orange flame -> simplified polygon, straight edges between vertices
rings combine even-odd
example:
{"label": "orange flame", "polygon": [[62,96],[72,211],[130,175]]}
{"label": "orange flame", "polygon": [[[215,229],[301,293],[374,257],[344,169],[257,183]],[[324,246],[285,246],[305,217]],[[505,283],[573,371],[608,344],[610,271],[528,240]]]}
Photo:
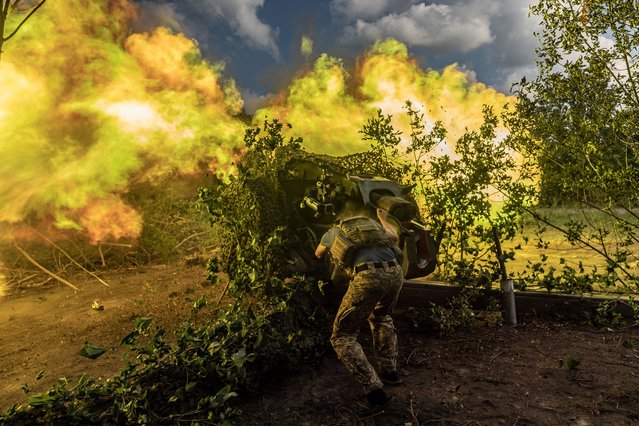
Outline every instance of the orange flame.
{"label": "orange flame", "polygon": [[96,244],[100,242],[125,238],[135,239],[141,231],[142,227],[142,219],[139,214],[134,209],[127,205],[120,198],[108,197],[110,198],[94,199],[85,207],[75,213],[79,216],[78,221],[84,230],[89,240],[92,244]]}
{"label": "orange flame", "polygon": [[13,39],[0,64],[0,146],[0,222],[18,224],[28,217],[55,218],[56,228],[80,231],[94,242],[109,238],[136,237],[141,228],[139,215],[120,199],[132,182],[143,182],[177,174],[191,174],[208,165],[206,171],[224,175],[231,172],[235,153],[240,146],[245,125],[235,117],[242,107],[240,95],[232,81],[221,81],[223,66],[203,60],[194,41],[161,28],[149,33],[128,35],[128,24],[135,16],[135,6],[128,0],[68,0],[63,2],[48,2],[21,30],[19,37]]}

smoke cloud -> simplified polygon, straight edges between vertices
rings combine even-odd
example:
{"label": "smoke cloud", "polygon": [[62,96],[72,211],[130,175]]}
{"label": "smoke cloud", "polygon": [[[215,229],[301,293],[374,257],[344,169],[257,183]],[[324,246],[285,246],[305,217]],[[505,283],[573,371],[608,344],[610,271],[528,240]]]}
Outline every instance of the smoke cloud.
{"label": "smoke cloud", "polygon": [[437,121],[441,120],[448,132],[449,144],[455,141],[468,129],[478,129],[482,122],[482,105],[490,105],[498,115],[505,105],[514,99],[480,83],[473,81],[475,77],[453,64],[440,71],[422,69],[410,56],[405,45],[393,39],[376,42],[359,60],[352,76],[348,73],[340,60],[326,55],[320,56],[311,70],[295,79],[272,106],[260,109],[255,114],[255,122],[259,123],[266,118],[277,118],[293,125],[292,133],[304,136],[306,146],[312,151],[330,154],[345,154],[364,151],[369,147],[361,141],[361,136],[358,132],[367,119],[380,107],[385,114],[393,114],[397,128],[406,130],[406,123],[399,119],[404,113],[405,102],[409,100],[424,113],[427,126],[431,126]]}
{"label": "smoke cloud", "polygon": [[[233,163],[241,153],[245,124],[237,118],[244,104],[233,81],[223,77],[224,65],[203,60],[195,42],[166,28],[130,35],[130,25],[137,17],[136,8],[127,0],[69,0],[62,2],[49,2],[22,28],[20,36],[10,41],[0,64],[0,198],[0,229],[32,220],[46,222],[50,237],[58,230],[71,230],[93,243],[136,237],[142,228],[140,214],[126,203],[126,195],[133,183],[157,181],[168,176],[207,172],[223,176],[233,172]],[[512,99],[480,83],[454,64],[441,71],[423,70],[409,54],[406,45],[392,39],[377,42],[357,60],[354,70],[349,74],[341,60],[322,54],[312,67],[293,80],[288,88],[255,113],[254,122],[259,125],[265,118],[276,118],[293,125],[292,134],[303,136],[307,150],[337,155],[367,150],[358,132],[378,107],[397,118],[403,115],[404,101],[409,100],[424,111],[428,125],[442,119],[451,141],[481,124],[482,104],[492,105],[497,113]],[[1,234],[2,239],[19,238],[18,226]],[[251,101],[262,106],[266,100],[255,98]],[[160,12],[172,16],[165,7]],[[399,129],[407,124],[398,120]]]}
{"label": "smoke cloud", "polygon": [[242,102],[233,82],[222,82],[222,66],[204,61],[193,41],[162,28],[149,33],[128,35],[128,25],[136,16],[136,10],[128,0],[98,0],[92,1],[68,0],[63,2],[48,2],[21,30],[19,36],[11,40],[0,63],[0,181],[0,223],[16,223],[31,217],[53,220],[57,228],[78,230],[93,242],[136,236],[141,226],[140,217],[122,198],[131,182],[151,181],[171,173],[186,174],[204,170],[222,175],[231,171],[232,155],[241,143],[244,126],[234,116],[241,108]]}

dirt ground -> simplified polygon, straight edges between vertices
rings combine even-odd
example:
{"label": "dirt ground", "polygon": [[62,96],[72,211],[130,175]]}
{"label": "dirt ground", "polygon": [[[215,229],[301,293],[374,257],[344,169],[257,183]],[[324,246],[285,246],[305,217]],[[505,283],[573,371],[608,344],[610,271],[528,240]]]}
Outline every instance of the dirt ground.
{"label": "dirt ground", "polygon": [[[635,329],[614,332],[597,330],[577,325],[529,319],[517,327],[483,327],[464,330],[445,337],[413,332],[399,321],[400,356],[403,385],[386,389],[395,397],[384,412],[372,416],[366,412],[360,390],[334,357],[329,356],[319,370],[310,369],[268,389],[244,408],[250,425],[336,425],[340,424],[389,425],[516,425],[627,425],[639,423],[639,331]],[[370,338],[361,337],[365,348],[370,348]]]}
{"label": "dirt ground", "polygon": [[[49,283],[46,287],[13,290],[8,297],[0,298],[0,410],[4,411],[14,402],[24,403],[32,394],[44,391],[57,382],[58,377],[67,377],[72,385],[84,373],[105,379],[118,373],[125,364],[127,349],[120,346],[121,339],[134,329],[135,317],[152,317],[155,324],[165,326],[168,336],[188,316],[194,301],[202,295],[217,301],[219,289],[206,281],[205,269],[198,265],[173,264],[169,265],[158,264],[143,267],[102,272],[99,276],[109,284],[108,288],[86,273],[67,278],[81,290],[77,292],[60,284]],[[107,348],[107,352],[93,361],[77,354],[87,341],[96,346]],[[25,382],[31,391],[26,396],[21,388]],[[94,301],[103,307],[102,311],[91,308]],[[43,369],[44,376],[36,381],[36,377]]]}
{"label": "dirt ground", "polygon": [[[307,367],[265,388],[261,394],[244,400],[241,405],[245,416],[242,425],[332,425],[339,424],[392,425],[457,425],[532,424],[623,425],[639,423],[639,328],[603,330],[577,324],[533,317],[521,318],[518,327],[472,327],[443,337],[429,330],[415,330],[402,312],[398,312],[401,372],[404,384],[388,389],[396,398],[383,412],[372,415],[365,412],[359,388],[330,351],[320,368]],[[187,317],[193,301],[202,295],[216,301],[221,289],[206,285],[204,268],[198,265],[170,264],[107,272],[100,275],[111,285],[107,288],[86,274],[69,278],[82,289],[79,293],[60,285],[26,289],[0,299],[0,410],[5,410],[12,402],[24,402],[32,393],[44,391],[64,375],[73,383],[82,373],[105,378],[117,373],[124,364],[127,351],[119,346],[121,340],[133,327],[133,320],[139,316],[150,316],[170,330]],[[86,341],[110,350],[94,361],[77,354]],[[370,352],[370,337],[362,333],[362,344]],[[103,310],[91,309],[94,299],[103,306]],[[31,390],[26,396],[21,388],[25,383]],[[34,379],[42,369],[45,375],[39,380]]]}

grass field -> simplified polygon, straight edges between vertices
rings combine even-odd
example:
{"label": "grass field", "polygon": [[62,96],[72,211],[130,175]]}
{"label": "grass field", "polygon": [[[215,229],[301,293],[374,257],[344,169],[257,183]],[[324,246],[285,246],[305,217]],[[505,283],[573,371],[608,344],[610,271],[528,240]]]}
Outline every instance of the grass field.
{"label": "grass field", "polygon": [[[529,273],[529,265],[541,261],[544,256],[547,267],[553,266],[558,269],[562,269],[564,265],[579,270],[581,264],[586,273],[595,269],[602,274],[607,269],[607,262],[605,257],[580,242],[570,243],[565,234],[556,229],[545,225],[540,225],[546,229],[539,234],[540,228],[531,216],[526,216],[524,220],[524,233],[513,241],[504,243],[504,249],[509,250],[518,247],[515,251],[515,259],[508,261],[507,266],[509,273],[514,276]],[[600,251],[612,254],[619,248],[618,243],[621,239],[617,226],[610,216],[598,211],[583,211],[572,209],[553,209],[541,212],[555,225],[565,229],[572,222],[582,222],[585,226],[583,233],[584,239],[589,242]],[[639,243],[625,247],[629,252],[626,270],[636,274],[639,263]],[[602,247],[601,243],[591,236],[598,235],[599,229],[608,232],[606,248]],[[622,219],[630,221],[634,219],[629,213],[617,212]],[[547,243],[547,247],[539,248],[538,243],[540,238]],[[524,237],[529,237],[526,242]]]}

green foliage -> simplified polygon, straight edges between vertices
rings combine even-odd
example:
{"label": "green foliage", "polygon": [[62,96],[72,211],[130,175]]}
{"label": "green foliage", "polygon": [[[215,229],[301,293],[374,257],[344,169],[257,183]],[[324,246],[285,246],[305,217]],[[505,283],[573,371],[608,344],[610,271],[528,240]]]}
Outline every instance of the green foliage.
{"label": "green foliage", "polygon": [[[413,186],[413,193],[420,206],[428,227],[434,231],[439,250],[438,261],[440,277],[461,283],[487,287],[500,278],[500,263],[513,258],[514,252],[503,253],[497,257],[496,241],[512,239],[521,229],[520,217],[524,206],[530,203],[534,192],[526,168],[521,167],[519,175],[512,174],[516,167],[509,139],[498,139],[495,134],[500,121],[489,107],[484,107],[484,122],[478,131],[468,131],[455,143],[453,155],[437,153],[435,148],[446,139],[446,132],[441,122],[436,122],[427,132],[423,114],[416,109],[411,102],[406,102],[406,109],[410,127],[410,143],[406,146],[400,146],[400,132],[395,130],[391,123],[391,116],[384,116],[380,111],[366,123],[361,131],[365,140],[371,140],[373,152],[380,152],[389,157],[399,175],[404,176],[405,183]],[[494,194],[503,200],[499,209],[495,209]]]}
{"label": "green foliage", "polygon": [[264,121],[264,133],[259,129],[248,129],[244,139],[248,150],[243,163],[238,164],[238,175],[233,177],[229,182],[219,182],[211,187],[199,189],[200,202],[210,214],[211,221],[219,227],[222,254],[208,265],[212,276],[221,269],[233,276],[232,284],[229,288],[233,295],[238,291],[257,291],[260,286],[266,293],[274,289],[269,287],[273,276],[284,274],[286,243],[285,238],[287,217],[282,207],[284,203],[282,190],[279,185],[278,176],[277,152],[284,150],[299,150],[301,139],[290,139],[287,143],[280,134],[283,125],[276,120]]}
{"label": "green foliage", "polygon": [[533,81],[522,81],[517,87],[520,100],[518,111],[525,119],[525,128],[533,139],[538,140],[537,153],[542,171],[542,197],[546,202],[559,201],[596,200],[637,203],[636,191],[628,191],[637,178],[637,144],[636,133],[639,105],[637,61],[639,15],[636,2],[629,0],[610,2],[543,0],[531,8],[532,13],[540,17],[544,27],[538,36],[541,43],[537,51],[539,76]]}
{"label": "green foliage", "polygon": [[431,301],[430,318],[435,324],[441,335],[449,334],[458,329],[464,327],[471,325],[475,315],[471,305],[472,300],[472,292],[465,291],[452,299],[449,307],[435,305]]}
{"label": "green foliage", "polygon": [[[281,133],[283,124],[276,119],[270,121],[265,119],[262,130],[258,127],[247,129],[244,139],[245,145],[248,149],[252,149],[254,152],[263,157],[268,158],[272,156],[274,150],[283,146],[288,146],[297,149],[301,149],[302,138],[295,138],[291,137],[287,143]],[[290,129],[292,126],[289,124],[286,126]]]}
{"label": "green foliage", "polygon": [[474,310],[471,306],[476,305],[477,299],[480,294],[479,290],[466,287],[459,294],[451,299],[446,306],[431,304],[429,308],[418,308],[412,307],[407,309],[405,317],[412,323],[413,328],[421,330],[436,330],[442,335],[449,335],[460,329],[475,326],[500,326],[503,322],[503,318],[501,310],[501,304],[497,299],[491,298],[483,310]]}
{"label": "green foliage", "polygon": [[90,359],[95,359],[99,357],[104,354],[107,350],[106,348],[100,347],[95,346],[88,342],[85,342],[85,346],[79,351],[79,355],[86,357]]}
{"label": "green foliage", "polygon": [[608,266],[605,274],[598,274],[606,280],[614,275],[613,283],[635,291],[639,280],[632,262],[637,262],[636,248],[639,243],[639,195],[635,189],[639,176],[639,147],[637,133],[639,122],[639,57],[635,54],[639,49],[639,13],[637,2],[629,0],[611,2],[543,0],[531,7],[531,12],[539,18],[543,26],[538,36],[540,44],[537,50],[538,77],[532,81],[522,80],[515,88],[520,100],[508,121],[513,143],[517,145],[528,163],[537,165],[541,175],[540,201],[546,205],[565,204],[582,213],[571,222],[558,223],[538,209],[531,209],[530,213],[541,223],[562,233],[566,241],[577,247],[588,248],[605,260]]}
{"label": "green foliage", "polygon": [[615,327],[619,325],[623,319],[621,314],[616,310],[616,302],[603,302],[605,303],[600,303],[596,309],[596,314],[593,320],[593,325],[600,327]]}
{"label": "green foliage", "polygon": [[618,306],[620,302],[616,301],[601,301],[597,306],[593,312],[584,312],[583,318],[586,322],[595,327],[610,329],[624,325],[628,325],[623,316],[619,311]]}
{"label": "green foliage", "polygon": [[569,356],[564,360],[565,359],[561,358],[558,361],[558,366],[560,369],[564,367],[565,366],[569,371],[574,372],[576,369],[581,363],[580,359],[575,357]]}

